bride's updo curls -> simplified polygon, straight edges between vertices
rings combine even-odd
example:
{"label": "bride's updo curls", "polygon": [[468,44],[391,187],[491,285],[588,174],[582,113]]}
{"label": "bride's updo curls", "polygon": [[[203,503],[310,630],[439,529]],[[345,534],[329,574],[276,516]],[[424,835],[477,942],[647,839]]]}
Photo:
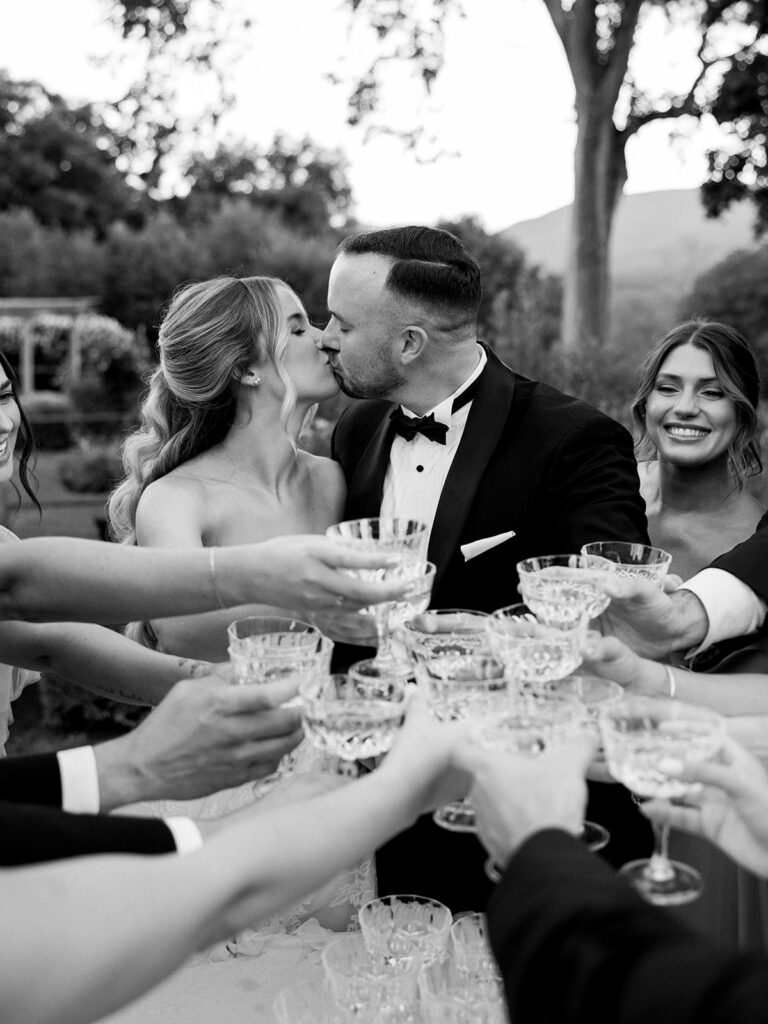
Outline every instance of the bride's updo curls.
{"label": "bride's updo curls", "polygon": [[280,418],[285,428],[295,403],[295,387],[283,368],[283,356],[289,335],[276,290],[283,282],[270,277],[219,278],[182,287],[175,295],[162,322],[158,342],[160,364],[149,377],[149,387],[141,409],[140,427],[125,440],[122,451],[125,478],[112,494],[107,507],[112,536],[124,543],[135,543],[135,512],[142,493],[149,484],[224,439],[235,420],[241,379],[250,365],[272,361],[285,388]]}

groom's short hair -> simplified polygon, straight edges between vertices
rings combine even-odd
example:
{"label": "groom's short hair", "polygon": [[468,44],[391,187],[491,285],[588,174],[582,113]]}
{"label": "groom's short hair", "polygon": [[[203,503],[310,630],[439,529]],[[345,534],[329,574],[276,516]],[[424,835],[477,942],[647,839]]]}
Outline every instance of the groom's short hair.
{"label": "groom's short hair", "polygon": [[481,273],[479,263],[455,236],[445,230],[421,226],[405,226],[350,235],[342,241],[337,254],[357,255],[374,254],[389,258],[392,262],[385,285],[393,293],[404,298],[458,312],[467,320],[476,318],[482,296]]}

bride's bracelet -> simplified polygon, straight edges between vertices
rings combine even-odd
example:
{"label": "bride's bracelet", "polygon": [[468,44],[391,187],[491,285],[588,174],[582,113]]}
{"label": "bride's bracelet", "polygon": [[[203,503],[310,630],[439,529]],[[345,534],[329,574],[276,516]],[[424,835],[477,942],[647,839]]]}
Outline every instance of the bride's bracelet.
{"label": "bride's bracelet", "polygon": [[227,607],[222,599],[216,567],[215,560],[216,548],[209,548],[209,572],[214,594],[220,609],[224,609]]}

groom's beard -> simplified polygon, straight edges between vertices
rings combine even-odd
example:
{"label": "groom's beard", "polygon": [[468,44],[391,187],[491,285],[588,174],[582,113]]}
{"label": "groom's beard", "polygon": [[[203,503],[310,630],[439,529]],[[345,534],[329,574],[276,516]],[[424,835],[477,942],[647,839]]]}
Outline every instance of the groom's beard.
{"label": "groom's beard", "polygon": [[406,384],[406,380],[388,357],[383,357],[381,351],[371,363],[364,377],[357,377],[349,374],[339,365],[330,364],[334,374],[341,390],[350,397],[365,399],[386,399]]}

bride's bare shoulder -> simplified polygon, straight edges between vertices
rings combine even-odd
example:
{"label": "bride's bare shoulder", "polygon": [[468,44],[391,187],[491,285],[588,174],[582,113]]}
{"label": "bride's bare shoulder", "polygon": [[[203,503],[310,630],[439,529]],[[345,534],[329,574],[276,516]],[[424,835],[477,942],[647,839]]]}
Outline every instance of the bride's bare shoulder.
{"label": "bride's bare shoulder", "polygon": [[206,505],[206,489],[202,481],[193,474],[181,471],[182,466],[150,484],[141,495],[136,511],[136,531],[140,543],[152,543],[159,530],[162,535],[169,526],[182,532],[191,528],[194,533],[198,532],[199,524],[204,517]]}

